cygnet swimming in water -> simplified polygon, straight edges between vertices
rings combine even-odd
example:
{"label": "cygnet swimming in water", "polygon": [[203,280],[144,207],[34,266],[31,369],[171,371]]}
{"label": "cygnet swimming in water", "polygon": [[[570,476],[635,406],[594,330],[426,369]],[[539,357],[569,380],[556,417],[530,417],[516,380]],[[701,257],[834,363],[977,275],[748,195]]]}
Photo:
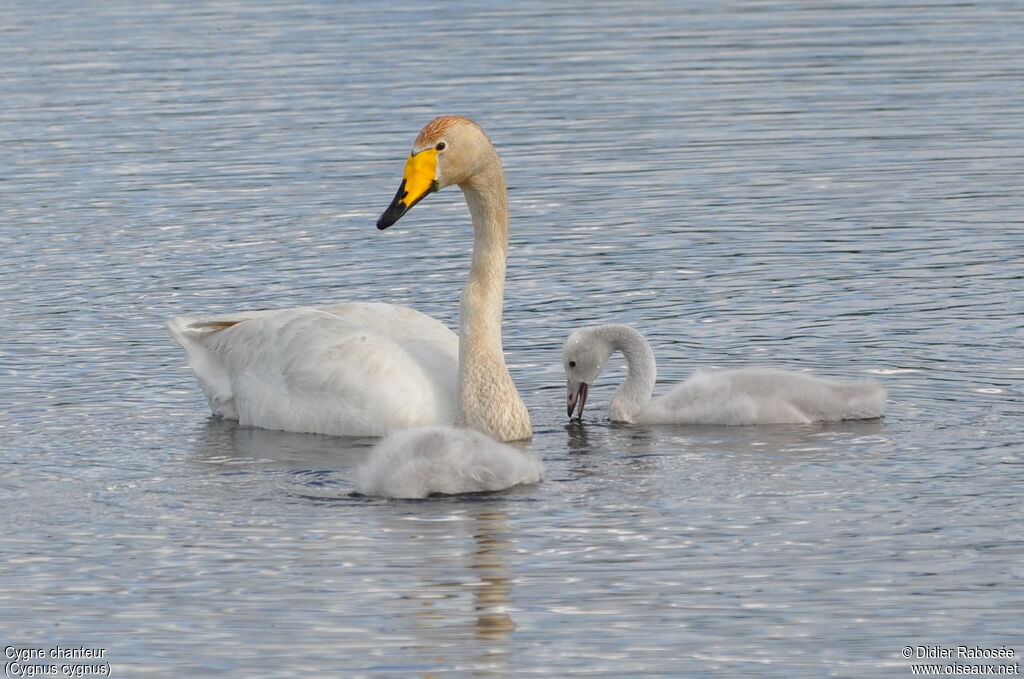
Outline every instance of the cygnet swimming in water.
{"label": "cygnet swimming in water", "polygon": [[427,426],[397,431],[384,438],[373,448],[367,461],[356,470],[355,481],[356,490],[361,494],[399,498],[423,498],[433,494],[455,494],[502,490],[520,484],[537,483],[543,479],[544,469],[542,463],[532,454],[515,447],[500,443],[480,432],[446,426]]}
{"label": "cygnet swimming in water", "polygon": [[645,424],[702,424],[727,425],[783,424],[877,418],[883,416],[887,391],[875,380],[839,380],[816,377],[805,373],[775,369],[751,368],[698,372],[663,395],[651,398],[656,379],[656,364],[650,345],[638,331],[625,325],[601,325],[577,329],[567,339],[563,349],[563,364],[567,379],[567,411],[571,419],[575,410],[581,418],[589,389],[603,369],[608,358],[616,351],[624,353],[629,374],[613,395],[609,410],[609,419],[618,422]]}

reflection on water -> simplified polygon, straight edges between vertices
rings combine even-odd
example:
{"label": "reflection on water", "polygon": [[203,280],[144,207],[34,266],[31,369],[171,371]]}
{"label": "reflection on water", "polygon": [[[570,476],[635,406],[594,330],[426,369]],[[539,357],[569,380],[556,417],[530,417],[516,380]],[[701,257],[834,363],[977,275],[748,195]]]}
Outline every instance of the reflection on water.
{"label": "reflection on water", "polygon": [[[515,606],[512,599],[513,579],[503,556],[514,546],[504,537],[508,530],[506,514],[501,511],[487,510],[471,510],[465,515],[454,515],[449,518],[463,525],[473,541],[467,545],[465,564],[449,564],[444,570],[422,579],[401,597],[413,606],[410,612],[415,620],[414,629],[417,645],[438,654],[470,637],[487,643],[480,646],[478,656],[474,659],[480,669],[477,676],[503,676],[497,672],[507,663],[511,649],[505,644],[517,626],[510,612]],[[420,534],[406,536],[419,540],[443,541],[452,537],[448,530],[437,531],[425,530]],[[432,527],[439,521],[435,518],[425,522]],[[442,520],[439,525],[446,526],[448,522]]]}
{"label": "reflection on water", "polygon": [[477,547],[473,554],[472,568],[480,572],[480,587],[476,590],[474,605],[477,615],[476,633],[480,638],[494,641],[507,640],[517,626],[507,611],[511,603],[509,596],[512,589],[512,581],[507,573],[501,553],[511,548],[511,542],[502,538],[502,533],[507,532],[506,515],[499,511],[482,513],[474,515],[475,522],[474,537]]}
{"label": "reflection on water", "polygon": [[333,466],[355,460],[354,464],[361,462],[377,439],[365,437],[340,437],[304,434],[263,429],[245,426],[239,426],[237,422],[210,416],[198,429],[193,439],[196,459],[214,461],[236,458],[241,461],[252,461],[271,462],[283,467],[292,467],[315,461],[330,462]]}
{"label": "reflection on water", "polygon": [[[1024,647],[1017,618],[1024,607],[1020,540],[1024,306],[1019,151],[1024,145],[1021,8],[1010,3],[539,3],[299,2],[265,5],[174,3],[7,3],[1,6],[0,209],[0,441],[3,445],[2,630],[6,644],[107,647],[114,676],[629,676],[890,677],[910,674],[902,645],[966,644]],[[391,197],[412,137],[430,116],[451,111],[482,121],[502,155],[510,187],[511,239],[503,347],[537,432],[530,445],[548,468],[542,485],[462,498],[392,501],[353,496],[351,476],[373,441],[263,431],[209,418],[202,396],[161,324],[168,315],[373,299],[410,304],[454,326],[471,243],[465,207],[455,188],[430,196],[395,228],[378,233],[372,223]],[[585,423],[567,423],[559,349],[572,327],[603,322],[632,323],[646,332],[666,387],[699,368],[774,365],[841,377],[876,375],[891,392],[883,421],[771,427],[628,427],[603,421],[612,388],[595,387]],[[608,386],[622,378],[622,366],[609,366]]]}
{"label": "reflection on water", "polygon": [[571,420],[564,427],[568,437],[568,450],[571,452],[587,452],[590,448],[589,443],[588,428],[579,420]]}

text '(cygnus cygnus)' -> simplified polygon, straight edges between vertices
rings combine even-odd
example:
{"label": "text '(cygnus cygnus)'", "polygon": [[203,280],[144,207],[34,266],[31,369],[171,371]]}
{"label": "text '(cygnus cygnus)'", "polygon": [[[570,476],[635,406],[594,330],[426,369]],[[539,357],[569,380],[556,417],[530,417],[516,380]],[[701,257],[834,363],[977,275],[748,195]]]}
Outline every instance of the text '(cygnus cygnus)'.
{"label": "text '(cygnus cygnus)'", "polygon": [[519,484],[537,483],[543,479],[544,470],[541,462],[532,454],[509,445],[497,442],[480,432],[443,426],[431,426],[393,432],[375,446],[366,462],[355,471],[355,487],[361,494],[400,498],[421,498],[436,494],[455,494],[503,490]]}
{"label": "text '(cygnus cygnus)'", "polygon": [[600,325],[575,330],[566,341],[563,350],[563,364],[567,378],[567,411],[571,418],[576,409],[581,417],[589,388],[601,373],[609,357],[616,351],[624,353],[628,367],[627,379],[616,389],[609,408],[609,419],[619,422],[648,424],[703,424],[736,425],[797,423],[877,418],[884,414],[886,390],[874,380],[839,380],[816,377],[801,372],[756,368],[698,372],[663,395],[651,398],[656,379],[656,364],[650,345],[636,329],[621,325]]}
{"label": "text '(cygnus cygnus)'", "polygon": [[269,429],[342,435],[382,435],[396,429],[429,424],[457,424],[479,430],[500,440],[526,439],[532,435],[528,413],[508,372],[502,352],[501,325],[508,233],[507,192],[500,160],[488,137],[476,123],[464,117],[444,116],[427,123],[416,139],[397,195],[377,223],[379,230],[389,227],[429,193],[456,183],[462,190],[470,210],[475,234],[471,269],[462,295],[458,337],[436,320],[407,307],[377,303],[357,303],[209,316],[180,316],[169,319],[166,327],[182,347],[214,414]]}

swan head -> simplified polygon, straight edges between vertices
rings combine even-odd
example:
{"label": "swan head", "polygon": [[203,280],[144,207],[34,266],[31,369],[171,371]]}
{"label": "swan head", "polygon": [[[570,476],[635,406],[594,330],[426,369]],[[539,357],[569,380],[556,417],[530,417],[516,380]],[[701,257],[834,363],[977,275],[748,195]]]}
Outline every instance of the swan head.
{"label": "swan head", "polygon": [[612,343],[591,328],[581,328],[571,333],[563,347],[563,367],[565,371],[567,383],[567,416],[572,417],[581,418],[589,389],[603,370],[605,364],[613,351]]}
{"label": "swan head", "polygon": [[392,225],[417,203],[431,193],[453,184],[463,184],[469,181],[497,158],[491,142],[478,124],[468,118],[448,115],[435,118],[422,129],[416,139],[404,169],[402,182],[392,202],[377,221],[377,228],[383,230]]}

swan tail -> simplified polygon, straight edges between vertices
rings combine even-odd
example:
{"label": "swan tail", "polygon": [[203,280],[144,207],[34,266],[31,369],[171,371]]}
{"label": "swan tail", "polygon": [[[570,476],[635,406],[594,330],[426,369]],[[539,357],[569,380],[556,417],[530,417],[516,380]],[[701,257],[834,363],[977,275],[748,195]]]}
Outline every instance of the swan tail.
{"label": "swan tail", "polygon": [[214,332],[231,327],[241,322],[241,320],[197,320],[189,324],[189,329],[201,332],[203,331]]}
{"label": "swan tail", "polygon": [[217,355],[206,346],[205,341],[214,334],[235,325],[245,319],[217,320],[210,320],[189,316],[177,316],[166,320],[165,325],[172,338],[185,350],[188,365],[193,371],[214,414],[231,419],[238,419],[234,401],[234,396],[230,376],[224,364]]}

